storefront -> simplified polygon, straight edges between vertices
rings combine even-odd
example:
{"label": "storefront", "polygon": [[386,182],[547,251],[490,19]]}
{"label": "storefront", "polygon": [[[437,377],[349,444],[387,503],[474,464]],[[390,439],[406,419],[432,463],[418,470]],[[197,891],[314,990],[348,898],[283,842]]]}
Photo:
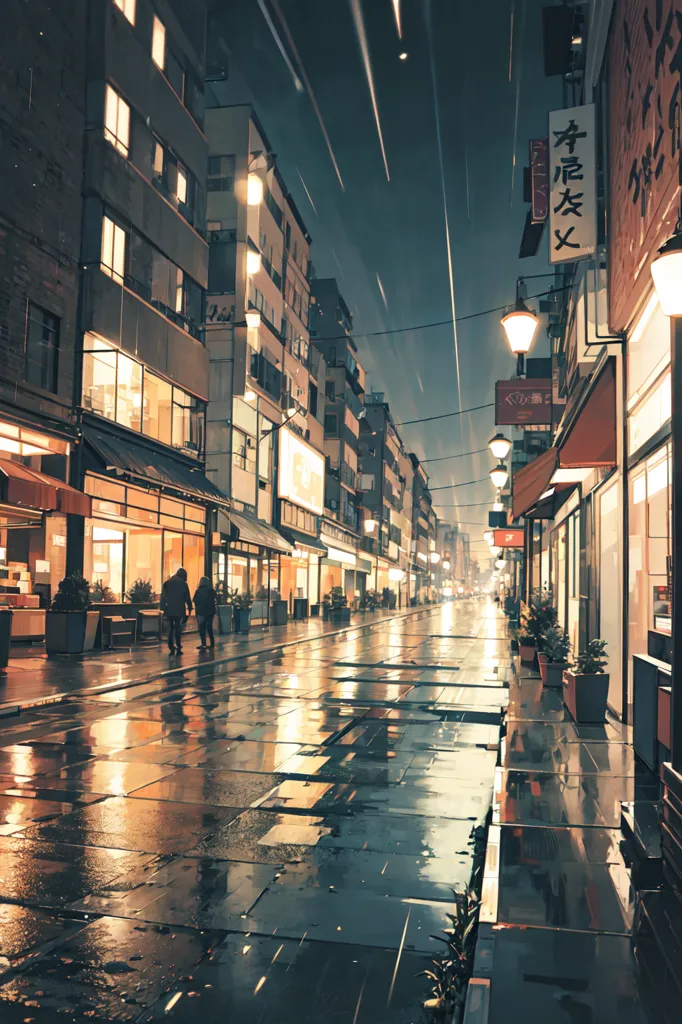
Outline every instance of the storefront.
{"label": "storefront", "polygon": [[290,429],[284,427],[280,430],[277,452],[277,508],[279,533],[292,545],[293,550],[290,558],[281,558],[279,588],[282,599],[288,603],[290,615],[298,609],[319,605],[321,599],[319,575],[320,559],[327,557],[327,547],[318,538],[318,519],[324,512],[325,459],[323,455]]}
{"label": "storefront", "polygon": [[210,538],[214,509],[227,506],[227,498],[193,465],[112,435],[86,432],[84,490],[92,502],[92,513],[85,521],[84,574],[90,581],[94,600],[102,602],[135,601],[135,586],[141,582],[149,585],[153,594],[159,596],[164,581],[181,567],[186,569],[191,593],[207,570]]}
{"label": "storefront", "polygon": [[[282,600],[287,602],[290,616],[294,614],[294,600],[307,601],[308,614],[311,606],[317,605],[327,592],[320,587],[320,565],[327,555],[327,548],[317,537],[292,527],[283,525],[280,529],[282,536],[290,545],[290,556],[281,558],[278,587]],[[289,508],[284,510],[285,517],[300,520],[300,516]],[[314,521],[314,516],[309,518]]]}
{"label": "storefront", "polygon": [[341,587],[344,591],[348,605],[357,607],[363,600],[367,589],[372,589],[372,580],[368,586],[367,579],[372,567],[370,562],[358,557],[357,550],[358,543],[356,538],[350,533],[330,520],[325,520],[322,525],[320,539],[327,548],[327,556],[321,560],[320,571],[320,590],[323,595],[329,593],[333,587]]}
{"label": "storefront", "polygon": [[68,439],[27,428],[19,424],[3,420],[0,424],[0,605],[13,608],[12,640],[42,639],[45,629],[45,611],[66,572],[67,514],[87,516],[91,513],[90,499],[67,484],[71,443]]}
{"label": "storefront", "polygon": [[214,539],[212,557],[213,581],[220,590],[226,585],[231,591],[251,594],[254,600],[251,616],[252,624],[268,624],[270,616],[269,610],[272,597],[278,591],[279,579],[280,555],[290,554],[292,546],[269,524],[247,513],[230,510],[229,514],[222,511],[218,511],[218,532]]}

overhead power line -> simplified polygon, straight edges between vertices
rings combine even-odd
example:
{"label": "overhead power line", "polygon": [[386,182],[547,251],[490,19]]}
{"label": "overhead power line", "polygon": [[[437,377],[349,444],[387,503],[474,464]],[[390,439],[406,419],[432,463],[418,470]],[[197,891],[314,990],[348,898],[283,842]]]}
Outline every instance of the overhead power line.
{"label": "overhead power line", "polygon": [[[456,317],[454,321],[450,318],[441,321],[418,324],[410,326],[365,333],[353,333],[353,339],[378,337],[427,329],[443,326],[450,326],[454,322],[458,323],[508,309],[514,303],[507,304]],[[568,285],[552,288],[526,297],[526,301],[569,290],[573,286]],[[312,340],[330,341],[347,340],[348,335],[342,335],[326,337]]]}
{"label": "overhead power line", "polygon": [[451,488],[477,484],[486,481],[490,481],[489,476],[484,478],[480,478],[476,480],[462,482],[449,484],[436,487],[429,487],[429,491],[438,491]]}
{"label": "overhead power line", "polygon": [[396,427],[402,427],[409,425],[437,420],[461,415],[484,409],[493,408],[494,402],[485,404],[454,412],[407,421],[396,422]]}
{"label": "overhead power line", "polygon": [[439,457],[430,459],[421,459],[420,464],[430,463],[443,461],[456,458],[476,455],[489,451],[488,446],[486,448],[469,452],[455,454],[443,457]]}

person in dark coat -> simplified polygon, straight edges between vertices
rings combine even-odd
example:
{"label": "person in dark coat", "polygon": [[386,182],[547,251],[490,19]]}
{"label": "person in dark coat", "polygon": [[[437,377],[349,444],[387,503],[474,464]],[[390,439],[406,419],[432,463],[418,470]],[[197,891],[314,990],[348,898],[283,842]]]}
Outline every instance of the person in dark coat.
{"label": "person in dark coat", "polygon": [[210,649],[215,646],[213,627],[213,621],[217,607],[217,595],[208,577],[204,576],[199,580],[199,585],[194,595],[194,603],[196,616],[201,642],[197,649],[202,650],[207,649],[206,640],[208,635]]}
{"label": "person in dark coat", "polygon": [[193,607],[187,580],[187,571],[182,567],[177,570],[175,575],[166,580],[163,585],[160,606],[169,623],[168,636],[169,654],[182,654],[181,638],[182,628],[186,623]]}

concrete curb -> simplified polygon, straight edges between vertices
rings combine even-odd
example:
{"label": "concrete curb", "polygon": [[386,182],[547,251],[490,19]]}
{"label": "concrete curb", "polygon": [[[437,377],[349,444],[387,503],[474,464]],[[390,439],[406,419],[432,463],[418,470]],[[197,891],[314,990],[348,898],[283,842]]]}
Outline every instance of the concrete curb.
{"label": "concrete curb", "polygon": [[[0,719],[18,715],[23,711],[38,707],[61,703],[67,699],[105,694],[117,690],[141,686],[159,679],[165,679],[199,670],[208,664],[215,666],[279,652],[288,648],[317,641],[323,641],[360,630],[373,630],[386,623],[429,613],[423,606],[398,615],[385,618],[378,621],[346,626],[341,629],[310,636],[288,640],[270,647],[226,656],[209,661],[201,661],[194,664],[155,672],[154,674],[125,682],[109,683],[98,686],[85,687],[40,698],[31,698],[19,703],[13,702],[0,705]],[[439,606],[428,606],[432,609]]]}

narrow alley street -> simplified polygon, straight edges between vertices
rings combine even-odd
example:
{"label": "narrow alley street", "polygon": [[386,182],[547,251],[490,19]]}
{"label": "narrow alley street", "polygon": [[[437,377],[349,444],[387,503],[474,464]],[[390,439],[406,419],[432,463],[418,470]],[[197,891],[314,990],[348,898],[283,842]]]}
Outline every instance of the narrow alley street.
{"label": "narrow alley street", "polygon": [[[449,604],[251,660],[238,667],[209,664],[150,682],[63,701],[4,719],[0,755],[0,877],[0,1018],[10,1021],[195,1019],[308,1024],[322,1020],[347,1024],[425,1021],[430,982],[419,974],[446,949],[437,936],[449,927],[453,888],[464,889],[472,871],[471,829],[493,813],[475,977],[491,979],[491,1021],[516,1023],[532,1012],[541,1021],[645,1021],[636,1000],[629,935],[633,916],[629,882],[618,848],[620,802],[634,793],[632,750],[619,727],[573,727],[556,694],[511,668],[505,620],[494,605],[480,600]],[[500,753],[500,724],[508,702],[509,718]]]}

